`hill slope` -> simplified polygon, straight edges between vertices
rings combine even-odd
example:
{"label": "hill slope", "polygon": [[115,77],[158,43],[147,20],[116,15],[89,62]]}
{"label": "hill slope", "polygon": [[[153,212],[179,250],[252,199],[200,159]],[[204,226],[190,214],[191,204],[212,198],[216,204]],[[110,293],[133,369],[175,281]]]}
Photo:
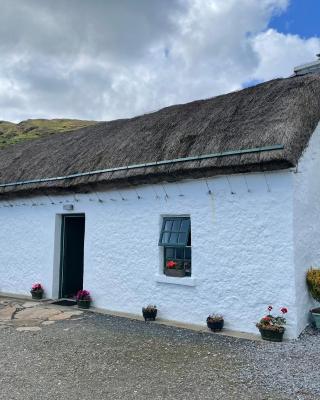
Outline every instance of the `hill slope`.
{"label": "hill slope", "polygon": [[54,119],[50,120],[42,119],[30,119],[16,124],[11,122],[4,121],[0,121],[0,149],[1,149],[9,145],[15,144],[26,140],[30,140],[60,132],[66,132],[70,131],[98,123],[95,121],[91,121],[67,119]]}

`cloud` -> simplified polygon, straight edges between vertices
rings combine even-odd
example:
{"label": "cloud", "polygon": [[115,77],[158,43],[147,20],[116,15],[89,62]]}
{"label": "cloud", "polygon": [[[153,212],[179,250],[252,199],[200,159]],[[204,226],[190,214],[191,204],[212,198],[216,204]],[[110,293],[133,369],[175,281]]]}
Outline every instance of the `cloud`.
{"label": "cloud", "polygon": [[320,41],[318,38],[302,39],[298,35],[284,34],[278,32],[272,29],[270,29],[265,32],[259,34],[253,39],[252,44],[254,49],[259,56],[259,64],[253,76],[257,79],[266,80],[276,77],[287,76],[293,74],[293,66],[297,66],[306,62],[315,61],[315,55],[320,51]]}
{"label": "cloud", "polygon": [[288,0],[107,0],[2,0],[0,19],[0,119],[15,120],[42,117],[46,118],[63,117],[104,120],[127,117],[157,109],[164,106],[212,96],[241,88],[248,81],[270,79],[275,76],[291,74],[294,65],[312,60],[320,45],[319,39],[304,39],[267,29],[271,17],[286,10]]}

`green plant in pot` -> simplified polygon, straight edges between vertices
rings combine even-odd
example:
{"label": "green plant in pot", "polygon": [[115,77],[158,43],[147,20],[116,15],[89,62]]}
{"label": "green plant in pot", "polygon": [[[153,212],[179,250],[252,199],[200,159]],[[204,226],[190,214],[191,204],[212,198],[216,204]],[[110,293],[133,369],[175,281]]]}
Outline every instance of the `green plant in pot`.
{"label": "green plant in pot", "polygon": [[87,309],[90,308],[91,303],[92,299],[89,291],[85,290],[79,290],[76,297],[78,307],[81,308]]}
{"label": "green plant in pot", "polygon": [[44,290],[41,284],[40,283],[37,283],[33,284],[30,292],[32,296],[32,299],[36,299],[38,300],[42,299],[44,291]]}
{"label": "green plant in pot", "polygon": [[[309,291],[311,295],[316,301],[320,302],[320,269],[318,269],[310,268],[307,272],[306,280]],[[310,309],[316,328],[320,330],[320,307]]]}
{"label": "green plant in pot", "polygon": [[157,314],[157,309],[156,305],[148,305],[147,307],[143,307],[142,309],[142,313],[146,323],[147,320],[151,320],[155,321]]}
{"label": "green plant in pot", "polygon": [[286,320],[284,316],[288,311],[287,307],[282,307],[280,310],[282,314],[281,316],[274,316],[270,314],[273,308],[270,304],[268,307],[268,314],[262,318],[256,325],[260,332],[262,339],[264,340],[276,342],[282,342],[285,330]]}
{"label": "green plant in pot", "polygon": [[207,323],[208,328],[212,330],[213,332],[220,331],[223,329],[224,323],[224,319],[222,315],[218,314],[212,314],[208,316],[206,321]]}

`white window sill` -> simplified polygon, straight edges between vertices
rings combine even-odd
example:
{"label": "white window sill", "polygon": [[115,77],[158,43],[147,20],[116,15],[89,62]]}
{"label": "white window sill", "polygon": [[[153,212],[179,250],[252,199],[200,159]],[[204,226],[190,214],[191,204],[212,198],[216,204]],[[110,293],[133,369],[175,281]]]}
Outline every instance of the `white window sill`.
{"label": "white window sill", "polygon": [[196,279],[191,277],[178,277],[180,278],[174,277],[169,277],[163,274],[163,275],[158,274],[158,275],[155,276],[155,281],[158,283],[174,284],[178,285],[189,286],[193,287],[196,286]]}

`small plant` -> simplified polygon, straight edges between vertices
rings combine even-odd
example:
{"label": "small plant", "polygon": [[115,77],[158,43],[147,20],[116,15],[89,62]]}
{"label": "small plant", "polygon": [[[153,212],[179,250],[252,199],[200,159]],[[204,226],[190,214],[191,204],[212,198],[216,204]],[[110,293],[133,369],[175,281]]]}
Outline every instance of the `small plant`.
{"label": "small plant", "polygon": [[148,306],[144,308],[144,310],[149,311],[153,311],[157,310],[157,309],[156,305],[148,305]]}
{"label": "small plant", "polygon": [[207,318],[207,324],[208,328],[215,332],[216,331],[221,331],[223,327],[224,323],[224,319],[222,315],[220,314],[210,314]]}
{"label": "small plant", "polygon": [[92,301],[91,296],[89,291],[85,290],[79,290],[76,296],[77,301],[81,300],[88,301]]}
{"label": "small plant", "polygon": [[77,303],[79,308],[83,308],[88,309],[90,306],[92,299],[89,291],[85,290],[79,290],[76,296]]}
{"label": "small plant", "polygon": [[286,307],[282,307],[280,310],[282,314],[282,316],[274,316],[270,314],[273,308],[272,305],[268,306],[268,310],[269,314],[263,317],[256,325],[259,329],[261,327],[264,329],[268,329],[276,331],[284,331],[284,327],[286,324],[286,320],[284,316],[288,311]]}
{"label": "small plant", "polygon": [[263,339],[273,341],[282,341],[283,335],[285,330],[286,320],[284,316],[289,310],[285,307],[280,308],[282,315],[278,316],[273,316],[270,312],[274,309],[270,304],[267,309],[269,313],[265,316],[259,321],[256,325],[260,332]]}
{"label": "small plant", "polygon": [[31,292],[42,292],[44,291],[42,285],[40,283],[36,283],[32,285]]}
{"label": "small plant", "polygon": [[219,314],[211,314],[207,317],[207,321],[219,321],[223,320],[223,316]]}
{"label": "small plant", "polygon": [[[310,268],[307,272],[306,278],[306,282],[308,287],[308,289],[311,295],[316,301],[320,302],[320,270],[318,269]],[[311,314],[312,314],[315,325],[317,329],[320,329],[320,308],[318,307],[310,310]]]}
{"label": "small plant", "polygon": [[32,286],[30,293],[31,293],[33,299],[42,299],[42,298],[44,291],[44,290],[41,284],[39,283],[34,283]]}
{"label": "small plant", "polygon": [[306,280],[309,291],[311,295],[316,301],[320,302],[320,269],[318,269],[310,268],[307,272]]}
{"label": "small plant", "polygon": [[147,320],[155,320],[157,315],[157,309],[156,305],[152,305],[150,303],[147,307],[143,307],[142,309],[142,313],[146,323]]}

